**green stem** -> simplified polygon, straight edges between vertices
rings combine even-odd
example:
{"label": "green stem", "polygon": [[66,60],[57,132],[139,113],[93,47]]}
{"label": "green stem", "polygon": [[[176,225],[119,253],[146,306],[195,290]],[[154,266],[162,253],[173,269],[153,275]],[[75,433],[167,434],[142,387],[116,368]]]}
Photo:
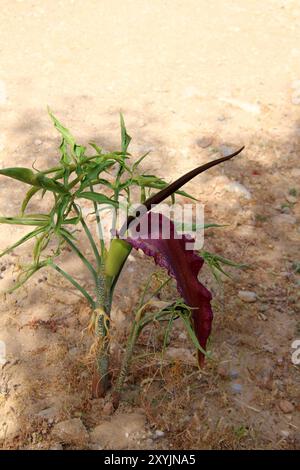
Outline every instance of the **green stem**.
{"label": "green stem", "polygon": [[98,249],[91,233],[87,225],[84,220],[80,214],[80,212],[75,203],[74,202],[73,206],[77,214],[79,215],[81,224],[87,236],[95,256],[97,263],[98,268],[99,270],[102,264],[101,256],[100,255]]}
{"label": "green stem", "polygon": [[[103,257],[105,250],[105,245],[104,240],[103,233],[100,216],[98,206],[96,202],[94,200],[93,203],[95,211],[96,219],[96,220],[98,231],[102,257]],[[91,192],[94,192],[93,186],[91,184],[90,188]]]}
{"label": "green stem", "polygon": [[97,299],[95,313],[95,325],[94,332],[95,330],[96,351],[95,370],[92,387],[92,392],[94,397],[100,397],[104,396],[108,389],[110,384],[109,379],[109,365],[110,329],[111,295],[108,282],[104,274],[104,268],[102,265],[102,271],[97,279],[96,290]]}

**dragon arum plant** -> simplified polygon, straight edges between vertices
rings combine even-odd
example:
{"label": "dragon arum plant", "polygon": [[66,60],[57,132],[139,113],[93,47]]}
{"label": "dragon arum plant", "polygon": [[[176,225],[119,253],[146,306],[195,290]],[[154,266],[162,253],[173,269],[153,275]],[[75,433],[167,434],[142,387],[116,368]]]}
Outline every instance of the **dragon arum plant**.
{"label": "dragon arum plant", "polygon": [[[135,343],[142,329],[151,322],[167,322],[167,333],[176,318],[181,317],[193,342],[198,350],[199,365],[203,364],[212,321],[211,294],[198,280],[198,274],[205,259],[215,272],[222,271],[221,264],[235,264],[204,251],[204,259],[195,251],[186,249],[187,236],[178,237],[174,223],[160,213],[154,225],[151,215],[153,207],[170,197],[174,202],[174,195],[178,194],[194,199],[180,188],[198,174],[237,155],[243,148],[232,154],[196,168],[169,185],[164,179],[141,173],[140,165],[147,153],[133,162],[127,148],[132,138],[128,134],[121,114],[121,150],[108,153],[91,142],[92,154],[88,156],[86,148],[76,143],[74,138],[49,110],[55,127],[61,135],[60,159],[57,165],[42,171],[22,167],[1,169],[0,174],[25,183],[29,188],[21,205],[20,214],[15,217],[0,217],[0,223],[33,226],[32,230],[3,252],[0,256],[6,255],[29,240],[34,240],[32,264],[24,268],[10,292],[17,289],[42,268],[54,269],[72,284],[86,298],[91,310],[89,329],[94,335],[95,364],[92,385],[93,396],[103,396],[109,387],[110,315],[114,290],[125,262],[132,248],[141,249],[160,266],[167,269],[169,277],[161,282],[154,292],[149,293],[150,286],[148,282],[135,316],[118,378],[114,387],[114,401],[118,402]],[[66,245],[89,271],[94,287],[90,293],[68,272],[58,265],[58,259]],[[153,298],[172,278],[176,280],[181,299],[155,311],[149,307]],[[134,215],[128,215],[120,230],[116,230],[117,219],[115,211],[124,199],[129,209],[132,205],[132,195],[139,194],[139,206]],[[33,198],[39,196],[43,198],[46,193],[51,195],[51,206],[48,212],[30,213],[28,207]],[[93,261],[89,260],[80,249],[77,233],[79,226],[85,234],[93,252]],[[111,235],[107,242],[103,234],[103,208],[113,208]],[[85,209],[85,204],[90,204],[95,217],[97,236],[95,236]],[[170,236],[165,240],[162,228],[166,221],[170,227]],[[132,236],[132,227],[138,235]],[[159,191],[150,196],[152,189]]]}

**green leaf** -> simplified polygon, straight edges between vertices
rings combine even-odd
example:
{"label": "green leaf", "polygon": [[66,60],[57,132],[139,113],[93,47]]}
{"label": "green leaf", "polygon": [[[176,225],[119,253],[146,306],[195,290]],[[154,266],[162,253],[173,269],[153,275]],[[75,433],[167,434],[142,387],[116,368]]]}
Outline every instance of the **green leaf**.
{"label": "green leaf", "polygon": [[127,130],[126,129],[123,115],[120,112],[120,116],[121,134],[121,147],[122,153],[126,153],[131,140],[131,137],[127,134]]}
{"label": "green leaf", "polygon": [[209,351],[205,351],[201,346],[195,333],[194,330],[193,326],[191,322],[191,313],[189,308],[187,306],[187,310],[184,312],[181,311],[181,309],[178,309],[178,313],[184,323],[184,324],[192,342],[196,349],[198,349],[205,357],[210,358],[211,358],[211,354]]}
{"label": "green leaf", "polygon": [[214,228],[228,226],[228,224],[221,225],[214,223],[202,224],[204,225],[193,223],[189,224],[185,224],[185,226],[183,226],[183,222],[181,221],[174,221],[175,228],[178,230],[182,231],[183,229],[188,230],[197,231],[203,229]]}
{"label": "green leaf", "polygon": [[209,224],[204,224],[203,227],[204,229],[213,228],[219,228],[229,226],[229,224],[223,224],[211,223],[207,223]]}
{"label": "green leaf", "polygon": [[45,226],[45,220],[39,219],[32,219],[28,217],[0,217],[0,223],[14,225],[24,225],[41,226]]}
{"label": "green leaf", "polygon": [[60,183],[52,179],[45,176],[41,173],[36,174],[37,185],[46,190],[61,194],[67,194],[68,190]]}
{"label": "green leaf", "polygon": [[22,203],[21,208],[21,214],[23,215],[26,209],[28,204],[33,196],[41,189],[36,187],[35,187],[31,187],[33,188],[30,188],[26,194],[26,195]]}
{"label": "green leaf", "polygon": [[100,156],[102,153],[102,148],[97,145],[97,144],[93,142],[89,142],[89,145],[92,146],[92,149],[93,147]]}
{"label": "green leaf", "polygon": [[93,309],[95,309],[96,304],[92,298],[85,289],[81,286],[79,284],[74,278],[57,265],[50,260],[49,259],[48,264],[48,265],[54,269],[64,277],[78,290],[83,294],[90,304]]}
{"label": "green leaf", "polygon": [[193,200],[196,201],[197,201],[199,200],[188,193],[184,191],[180,190],[178,190],[174,192],[176,193],[174,194],[177,194]]}
{"label": "green leaf", "polygon": [[89,186],[91,182],[96,181],[95,185],[96,184],[97,184],[98,177],[101,172],[109,168],[115,164],[115,161],[111,160],[106,160],[99,164],[94,164],[94,163],[89,165],[90,170],[86,172],[86,174],[80,186],[80,191]]}
{"label": "green leaf", "polygon": [[91,192],[79,192],[81,193],[76,193],[76,196],[79,198],[84,198],[95,202],[99,204],[108,204],[118,207],[118,202],[113,200],[102,194]]}
{"label": "green leaf", "polygon": [[48,262],[47,259],[46,261],[40,262],[41,263],[31,265],[28,269],[24,271],[18,276],[18,280],[14,286],[6,291],[7,293],[11,293],[13,292],[26,283],[29,278],[33,275],[40,269],[46,266],[47,266]]}
{"label": "green leaf", "polygon": [[144,159],[145,158],[149,155],[150,151],[147,152],[143,155],[134,163],[132,167],[132,171],[134,171]]}
{"label": "green leaf", "polygon": [[66,208],[68,214],[70,210],[68,207],[69,203],[70,205],[71,198],[68,194],[67,196],[64,196],[60,199],[55,207],[55,212],[54,210],[53,215],[56,214],[56,218],[57,218],[55,226],[57,230],[58,229],[64,221],[65,214]]}
{"label": "green leaf", "polygon": [[44,227],[33,230],[32,232],[31,232],[27,234],[12,245],[4,250],[0,255],[0,257],[1,257],[7,254],[16,248],[29,240],[34,237],[38,235],[44,231],[45,229]]}
{"label": "green leaf", "polygon": [[243,269],[249,267],[248,265],[244,264],[239,264],[218,255],[205,251],[199,251],[199,253],[203,258],[210,268],[214,277],[219,284],[221,283],[220,272],[231,279],[231,275],[223,269],[222,265],[226,265],[239,269]]}
{"label": "green leaf", "polygon": [[86,147],[76,144],[74,146],[74,152],[79,162],[80,162],[84,159]]}
{"label": "green leaf", "polygon": [[12,168],[0,169],[0,174],[20,181],[34,186],[39,186],[37,183],[36,178],[36,174],[31,170],[27,168],[19,167],[14,167]]}
{"label": "green leaf", "polygon": [[69,232],[65,230],[61,230],[60,233],[63,238],[69,245],[72,249],[78,256],[91,273],[96,282],[97,279],[97,274],[95,270],[91,264],[75,244],[72,240],[72,238],[74,238]]}
{"label": "green leaf", "polygon": [[0,170],[0,174],[20,181],[35,187],[41,188],[62,194],[67,193],[67,191],[62,184],[55,181],[47,177],[42,173],[35,173],[31,170],[27,168],[19,167],[13,168],[8,168]]}
{"label": "green leaf", "polygon": [[80,220],[80,222],[86,234],[94,253],[98,268],[100,269],[102,265],[102,261],[97,247],[92,235],[82,215],[80,207],[79,207],[74,203],[73,202],[73,207],[78,216]]}
{"label": "green leaf", "polygon": [[64,167],[65,167],[70,164],[72,160],[68,153],[68,147],[65,139],[63,137],[60,145],[59,148],[61,154],[61,158],[60,161]]}
{"label": "green leaf", "polygon": [[50,240],[48,231],[46,231],[40,235],[37,239],[33,250],[33,258],[35,263],[39,263],[39,259],[42,251],[46,248]]}
{"label": "green leaf", "polygon": [[64,139],[66,143],[67,143],[73,148],[75,144],[75,140],[74,138],[68,129],[64,127],[54,115],[48,106],[48,112],[53,122],[55,127],[62,136]]}

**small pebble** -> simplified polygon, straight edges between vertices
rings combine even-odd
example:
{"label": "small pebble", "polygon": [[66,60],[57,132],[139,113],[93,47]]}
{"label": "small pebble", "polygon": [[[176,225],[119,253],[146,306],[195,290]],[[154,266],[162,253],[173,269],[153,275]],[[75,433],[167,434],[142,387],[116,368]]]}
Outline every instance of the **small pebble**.
{"label": "small pebble", "polygon": [[49,449],[50,450],[63,450],[63,446],[59,443],[56,443],[52,445]]}
{"label": "small pebble", "polygon": [[237,383],[233,384],[231,386],[232,391],[237,394],[240,394],[242,391],[242,385]]}
{"label": "small pebble", "polygon": [[233,181],[225,185],[224,189],[227,191],[236,193],[238,197],[239,196],[242,197],[248,200],[252,199],[251,193],[250,192],[245,186],[240,183],[236,181]]}
{"label": "small pebble", "polygon": [[148,438],[145,443],[148,448],[149,445],[149,450],[153,444],[153,439],[149,438]]}
{"label": "small pebble", "polygon": [[281,213],[286,214],[290,214],[291,212],[289,207],[283,206],[285,207],[281,207]]}
{"label": "small pebble", "polygon": [[210,146],[212,144],[213,140],[211,137],[204,137],[197,139],[196,142],[197,145],[202,148],[206,148]]}
{"label": "small pebble", "polygon": [[266,312],[269,308],[270,307],[266,304],[261,304],[258,308],[260,312]]}
{"label": "small pebble", "polygon": [[294,410],[294,405],[292,403],[287,400],[282,400],[279,402],[279,406],[282,412],[286,414],[292,413]]}
{"label": "small pebble", "polygon": [[102,412],[104,416],[109,416],[113,414],[114,408],[112,403],[110,402],[106,402],[104,406]]}
{"label": "small pebble", "polygon": [[156,430],[154,434],[154,438],[156,438],[156,439],[164,437],[165,433],[161,430]]}
{"label": "small pebble", "polygon": [[250,303],[254,302],[257,300],[257,296],[255,292],[249,291],[239,291],[238,294],[238,296],[242,301]]}
{"label": "small pebble", "polygon": [[289,203],[294,204],[298,201],[297,197],[290,195],[288,195],[287,194],[286,199]]}
{"label": "small pebble", "polygon": [[239,376],[239,372],[237,370],[233,369],[234,370],[230,370],[229,374],[231,379],[235,379]]}
{"label": "small pebble", "polygon": [[232,147],[225,145],[221,145],[219,148],[220,153],[222,153],[225,157],[229,155],[234,152],[235,149]]}
{"label": "small pebble", "polygon": [[39,139],[35,139],[34,142],[34,143],[36,146],[40,146],[42,143],[43,142]]}
{"label": "small pebble", "polygon": [[228,369],[225,365],[221,364],[221,366],[220,364],[217,370],[218,374],[223,378],[227,378],[228,376]]}

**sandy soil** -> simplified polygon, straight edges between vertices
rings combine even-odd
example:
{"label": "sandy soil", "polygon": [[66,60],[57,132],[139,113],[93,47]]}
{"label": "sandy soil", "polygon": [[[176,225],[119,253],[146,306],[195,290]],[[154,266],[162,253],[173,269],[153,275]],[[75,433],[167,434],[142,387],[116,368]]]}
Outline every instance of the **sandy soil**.
{"label": "sandy soil", "polygon": [[[211,347],[215,359],[201,374],[193,364],[169,360],[161,370],[158,358],[135,361],[128,380],[125,401],[113,418],[109,399],[92,400],[90,393],[90,372],[85,360],[91,343],[82,333],[88,322],[88,308],[75,292],[53,273],[46,270],[13,295],[2,297],[0,322],[0,339],[7,345],[7,361],[0,371],[0,441],[4,448],[198,448],[300,448],[299,366],[291,364],[291,343],[300,336],[300,279],[294,266],[299,263],[300,183],[299,153],[300,131],[300,4],[295,0],[236,1],[172,0],[40,0],[2,0],[0,18],[0,153],[2,167],[17,165],[42,168],[55,161],[59,139],[46,113],[47,104],[83,144],[93,140],[108,149],[119,147],[119,111],[123,111],[132,140],[131,151],[135,156],[151,149],[152,153],[143,168],[171,180],[197,165],[238,146],[246,145],[243,156],[196,179],[185,188],[205,203],[207,220],[231,225],[206,237],[205,247],[237,261],[252,264],[250,269],[234,274],[235,282],[225,280],[221,290],[205,272],[203,276],[214,293],[215,319]],[[114,307],[117,339],[123,345],[125,327],[139,294],[141,275],[154,269],[151,262],[135,253],[122,278]],[[24,187],[0,178],[0,213],[7,216],[17,213]],[[29,260],[29,246],[1,259],[0,290],[7,288],[15,277],[20,263]],[[1,225],[0,248],[19,238],[24,229]],[[192,352],[192,347],[179,326],[174,331],[171,345]],[[80,266],[68,255],[64,263],[85,283],[90,282]],[[243,289],[256,292],[257,300],[246,304],[237,295]],[[141,352],[155,347],[145,336],[140,343]],[[155,330],[150,336],[160,342]]]}

